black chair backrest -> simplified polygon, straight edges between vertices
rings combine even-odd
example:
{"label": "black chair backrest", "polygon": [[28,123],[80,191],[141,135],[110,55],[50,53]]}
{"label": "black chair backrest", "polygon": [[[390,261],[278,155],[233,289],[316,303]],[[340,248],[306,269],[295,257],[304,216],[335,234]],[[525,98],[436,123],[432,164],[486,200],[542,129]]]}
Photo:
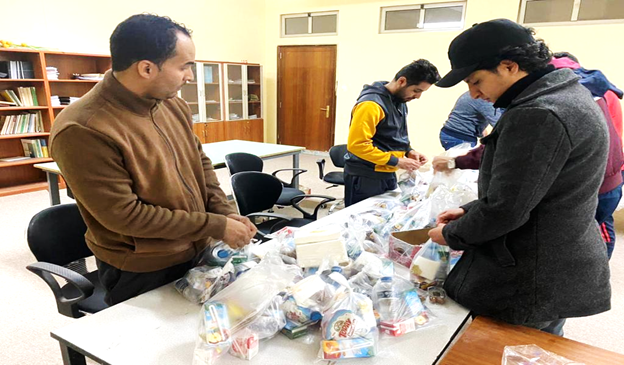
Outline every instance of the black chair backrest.
{"label": "black chair backrest", "polygon": [[331,159],[333,164],[337,167],[344,168],[345,164],[345,155],[347,152],[347,147],[346,143],[341,145],[336,145],[330,148],[329,153]]}
{"label": "black chair backrest", "polygon": [[225,156],[225,161],[231,176],[232,175],[241,172],[253,171],[262,172],[263,166],[263,162],[261,158],[255,155],[247,153],[241,152],[232,153]]}
{"label": "black chair backrest", "polygon": [[260,172],[240,172],[232,175],[231,180],[232,189],[241,215],[260,212],[272,208],[277,201],[282,191],[282,184],[279,179],[271,175]]}
{"label": "black chair backrest", "polygon": [[65,204],[49,207],[36,214],[31,220],[28,226],[27,233],[27,240],[31,251],[40,262],[47,262],[63,266],[82,258],[88,257],[93,255],[85,241],[85,235],[87,228],[76,204]]}

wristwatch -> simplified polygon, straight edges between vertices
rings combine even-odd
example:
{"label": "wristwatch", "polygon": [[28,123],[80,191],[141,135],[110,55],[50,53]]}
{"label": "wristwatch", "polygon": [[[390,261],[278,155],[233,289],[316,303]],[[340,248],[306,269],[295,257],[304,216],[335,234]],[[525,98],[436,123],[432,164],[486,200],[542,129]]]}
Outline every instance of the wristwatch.
{"label": "wristwatch", "polygon": [[447,163],[447,168],[451,170],[456,168],[455,158],[450,159]]}

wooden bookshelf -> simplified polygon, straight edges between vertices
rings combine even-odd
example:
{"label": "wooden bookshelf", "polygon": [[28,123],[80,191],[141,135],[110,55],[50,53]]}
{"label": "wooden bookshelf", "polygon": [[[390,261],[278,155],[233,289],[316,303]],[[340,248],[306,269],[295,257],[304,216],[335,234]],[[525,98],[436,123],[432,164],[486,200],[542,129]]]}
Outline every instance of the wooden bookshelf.
{"label": "wooden bookshelf", "polygon": [[[44,51],[25,49],[0,49],[0,61],[27,61],[32,63],[35,78],[21,79],[0,79],[0,90],[13,89],[20,87],[35,87],[39,106],[25,107],[0,107],[0,115],[20,114],[29,111],[40,112],[43,120],[44,131],[40,133],[32,133],[8,135],[0,135],[0,158],[24,155],[21,139],[43,139],[49,142],[49,133],[56,116],[64,110],[67,106],[51,106],[50,100],[52,95],[75,97],[81,97],[89,91],[98,81],[94,80],[78,80],[72,79],[72,74],[97,73],[104,73],[111,68],[111,56],[76,53],[69,53],[53,51]],[[46,174],[41,170],[34,167],[35,163],[50,162],[52,158],[29,158],[31,159],[8,162],[0,162],[0,196],[16,194],[47,189]],[[56,67],[59,73],[58,79],[48,79],[46,67]]]}

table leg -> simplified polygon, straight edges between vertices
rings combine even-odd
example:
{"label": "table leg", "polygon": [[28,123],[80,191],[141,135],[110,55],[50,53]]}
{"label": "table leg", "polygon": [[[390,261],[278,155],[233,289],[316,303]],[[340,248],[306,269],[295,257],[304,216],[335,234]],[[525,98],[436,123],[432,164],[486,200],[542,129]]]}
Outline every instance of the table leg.
{"label": "table leg", "polygon": [[54,173],[48,172],[46,172],[48,185],[49,189],[49,193],[50,203],[52,206],[60,204],[60,200],[58,180],[58,175]]}
{"label": "table leg", "polygon": [[[299,154],[301,153],[296,153],[294,154],[293,155],[293,168],[298,169],[299,167]],[[294,185],[295,189],[298,189],[299,187],[299,176],[295,176],[297,177],[294,177]],[[293,175],[297,172],[293,171]]]}
{"label": "table leg", "polygon": [[71,348],[67,346],[62,343],[60,343],[61,352],[64,365],[86,365],[86,361],[85,356],[79,353]]}

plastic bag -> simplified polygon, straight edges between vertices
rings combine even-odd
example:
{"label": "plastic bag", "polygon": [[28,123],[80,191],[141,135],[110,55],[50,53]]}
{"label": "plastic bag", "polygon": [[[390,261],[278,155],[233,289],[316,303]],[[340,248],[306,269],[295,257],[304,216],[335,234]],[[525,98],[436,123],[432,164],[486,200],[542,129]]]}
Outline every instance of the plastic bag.
{"label": "plastic bag", "polygon": [[277,334],[286,324],[286,318],[281,308],[284,301],[283,296],[277,295],[270,303],[261,315],[254,320],[247,328],[257,335],[257,338],[261,340],[271,338]]}
{"label": "plastic bag", "polygon": [[545,350],[533,344],[534,345],[510,346],[505,346],[503,356],[502,365],[585,365],[582,363],[567,359],[551,352]]}
{"label": "plastic bag", "polygon": [[[387,241],[382,240],[376,232],[376,229],[380,230],[386,223],[385,217],[390,217],[391,213],[380,210],[369,210],[360,215],[351,215],[344,227],[343,237],[344,237],[348,255],[352,260],[356,260],[362,252],[369,252],[381,256],[387,255],[388,249]],[[373,221],[370,219],[376,219]]]}
{"label": "plastic bag", "polygon": [[190,301],[197,304],[206,302],[211,296],[217,293],[226,287],[234,280],[235,274],[235,269],[230,260],[224,267],[200,266],[191,269],[186,273],[184,277],[176,281],[174,285],[177,291]]}
{"label": "plastic bag", "polygon": [[410,266],[410,274],[411,280],[421,285],[422,289],[424,286],[437,285],[441,286],[448,274],[449,264],[449,247],[435,243],[429,239],[415,255]]}
{"label": "plastic bag", "polygon": [[259,341],[258,334],[253,331],[249,329],[245,329],[233,336],[232,340],[232,344],[229,351],[230,354],[244,360],[251,360],[258,353],[259,349]]}
{"label": "plastic bag", "polygon": [[476,193],[467,185],[460,183],[456,183],[452,186],[440,185],[430,197],[431,204],[430,209],[430,219],[435,222],[438,215],[444,211],[451,209],[457,208],[470,202],[477,199]]}
{"label": "plastic bag", "polygon": [[217,359],[229,350],[232,342],[230,326],[227,313],[227,309],[223,304],[207,302],[203,304],[200,313],[199,329],[198,331],[199,335],[197,339],[193,357],[193,365],[212,365],[216,363]]}
{"label": "plastic bag", "polygon": [[329,271],[329,261],[325,259],[317,270],[313,274],[308,276],[291,286],[288,293],[293,297],[298,306],[309,309],[313,312],[322,312],[332,304],[337,289],[329,283],[322,277],[323,273]]}
{"label": "plastic bag", "polygon": [[246,327],[270,305],[276,296],[290,285],[295,275],[288,265],[284,264],[280,256],[268,255],[259,264],[247,272],[225,289],[211,298],[211,302],[221,303],[226,305],[229,319],[233,333]]}
{"label": "plastic bag", "polygon": [[297,228],[287,226],[277,231],[267,235],[265,237],[270,239],[274,239],[276,243],[279,250],[279,253],[291,257],[296,258],[295,244],[294,235]]}
{"label": "plastic bag", "polygon": [[329,276],[347,289],[331,308],[324,312],[321,327],[322,338],[319,358],[323,360],[331,360],[372,357],[377,354],[378,333],[371,300],[366,296],[352,291],[346,279],[341,274],[333,273]]}
{"label": "plastic bag", "polygon": [[372,298],[373,292],[373,284],[371,280],[367,274],[363,272],[360,272],[349,279],[349,284],[354,292],[366,295],[367,297]]}
{"label": "plastic bag", "polygon": [[420,201],[424,199],[429,187],[429,184],[419,171],[407,171],[400,175],[397,183],[401,191],[399,198],[399,201],[405,206],[411,205],[412,203]]}

